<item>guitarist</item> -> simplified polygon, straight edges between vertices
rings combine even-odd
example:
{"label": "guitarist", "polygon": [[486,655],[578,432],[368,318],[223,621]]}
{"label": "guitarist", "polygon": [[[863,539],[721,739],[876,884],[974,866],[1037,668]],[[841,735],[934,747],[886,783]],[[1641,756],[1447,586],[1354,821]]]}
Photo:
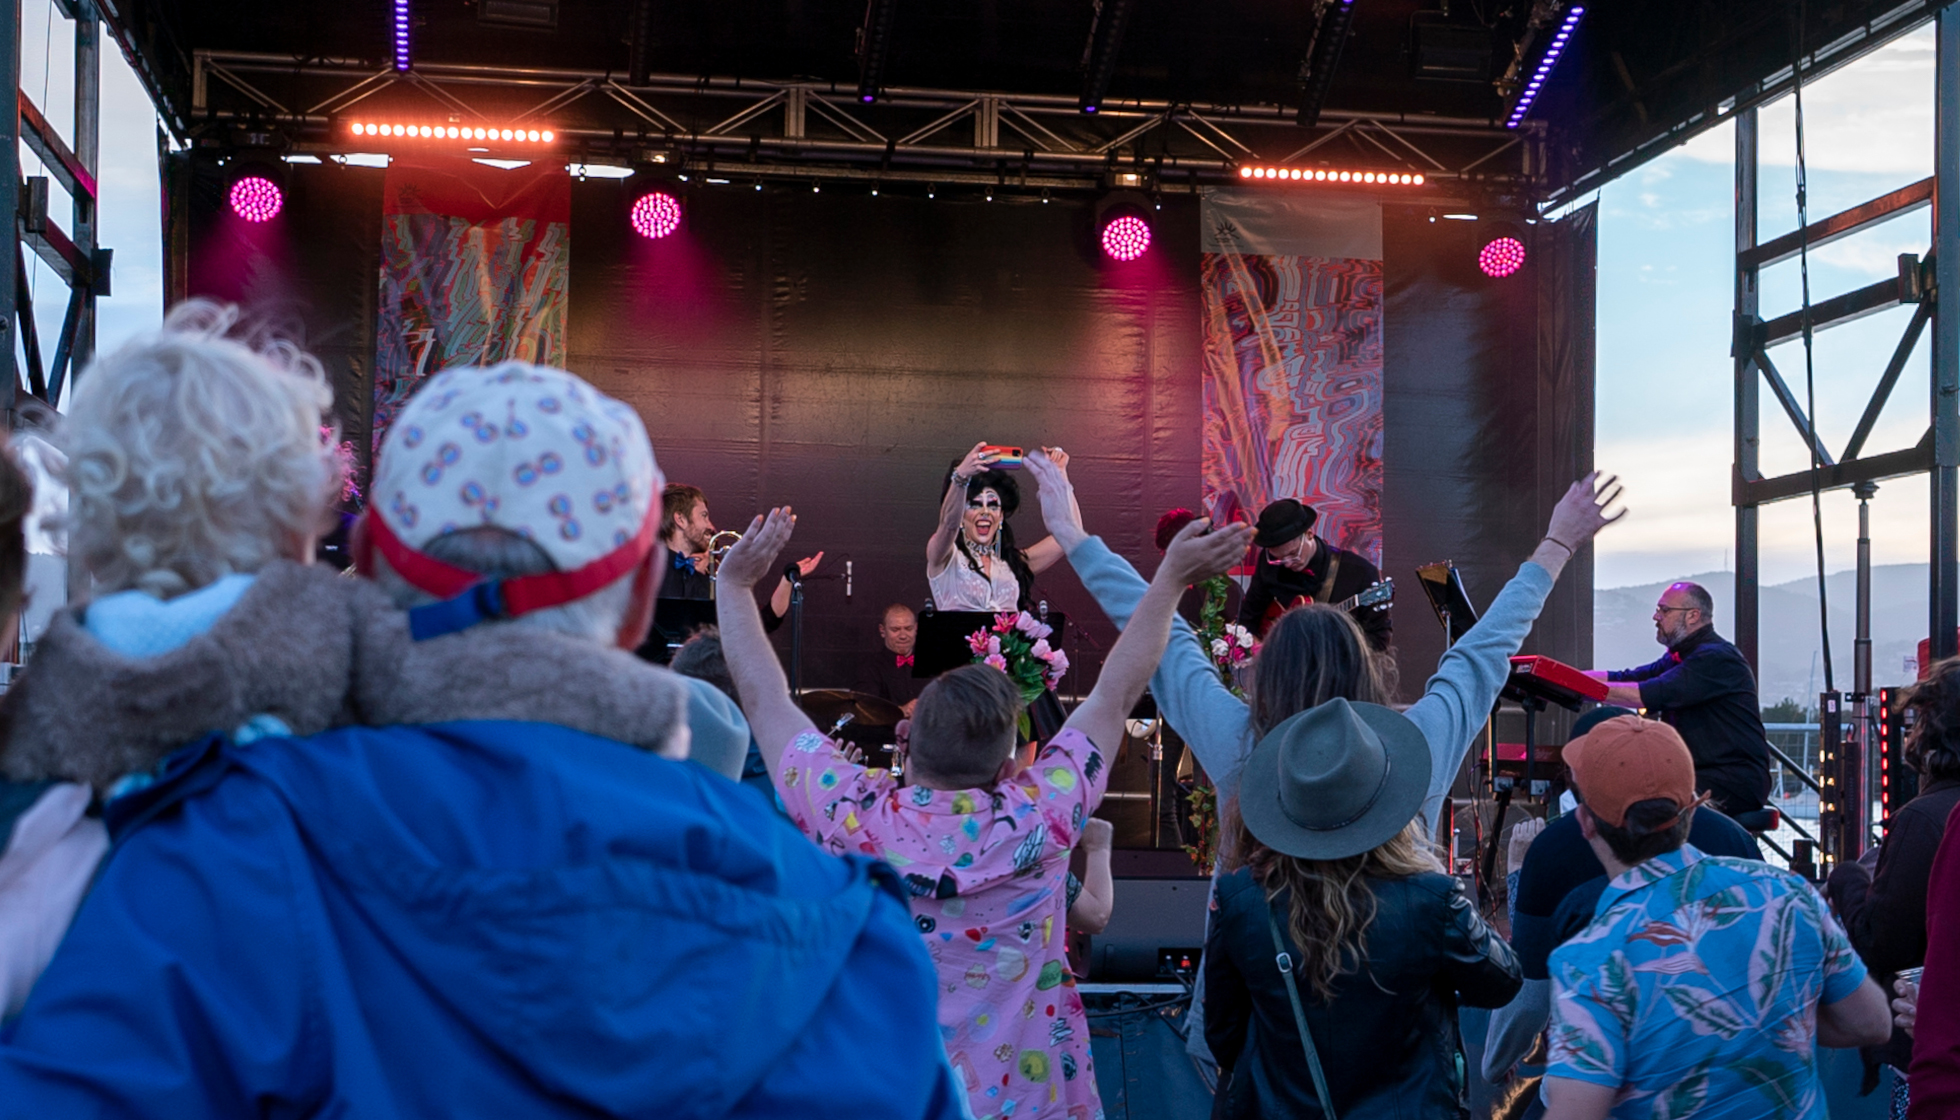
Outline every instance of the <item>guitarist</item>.
{"label": "guitarist", "polygon": [[[1294,499],[1280,499],[1265,506],[1258,518],[1253,543],[1259,551],[1255,571],[1245,593],[1237,621],[1262,638],[1273,616],[1303,602],[1333,603],[1351,597],[1380,581],[1379,570],[1361,555],[1329,545],[1311,531],[1317,520],[1317,510]],[[1392,628],[1389,610],[1370,608],[1353,615],[1376,652],[1386,651],[1391,642]]]}

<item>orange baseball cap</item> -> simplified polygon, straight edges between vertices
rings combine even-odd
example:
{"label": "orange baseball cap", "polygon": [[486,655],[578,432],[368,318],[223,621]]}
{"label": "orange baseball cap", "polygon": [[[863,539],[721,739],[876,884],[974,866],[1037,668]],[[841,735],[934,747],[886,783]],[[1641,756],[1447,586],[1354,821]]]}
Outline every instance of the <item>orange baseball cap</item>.
{"label": "orange baseball cap", "polygon": [[1694,766],[1689,750],[1674,727],[1661,722],[1630,715],[1611,718],[1565,746],[1562,759],[1571,769],[1586,807],[1599,819],[1614,827],[1622,827],[1629,806],[1650,799],[1669,799],[1684,811],[1696,801]]}

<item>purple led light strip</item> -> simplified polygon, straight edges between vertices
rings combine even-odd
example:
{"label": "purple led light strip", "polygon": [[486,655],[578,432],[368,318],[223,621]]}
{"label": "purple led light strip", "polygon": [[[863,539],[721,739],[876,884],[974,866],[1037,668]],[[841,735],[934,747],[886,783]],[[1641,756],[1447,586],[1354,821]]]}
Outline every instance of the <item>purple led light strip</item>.
{"label": "purple led light strip", "polygon": [[1506,123],[1507,128],[1517,129],[1528,114],[1535,100],[1571,39],[1585,11],[1584,6],[1574,6],[1569,10],[1554,36],[1551,44],[1518,99]]}
{"label": "purple led light strip", "polygon": [[394,52],[394,65],[396,70],[404,72],[410,70],[410,0],[393,0],[392,9]]}

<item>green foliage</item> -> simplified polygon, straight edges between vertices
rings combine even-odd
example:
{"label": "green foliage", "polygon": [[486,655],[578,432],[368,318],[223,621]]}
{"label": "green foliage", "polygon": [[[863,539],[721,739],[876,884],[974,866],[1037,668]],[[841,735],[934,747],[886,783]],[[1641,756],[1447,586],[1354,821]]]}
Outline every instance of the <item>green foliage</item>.
{"label": "green foliage", "polygon": [[1764,723],[1807,723],[1814,722],[1814,712],[1795,699],[1786,697],[1761,710],[1761,717]]}

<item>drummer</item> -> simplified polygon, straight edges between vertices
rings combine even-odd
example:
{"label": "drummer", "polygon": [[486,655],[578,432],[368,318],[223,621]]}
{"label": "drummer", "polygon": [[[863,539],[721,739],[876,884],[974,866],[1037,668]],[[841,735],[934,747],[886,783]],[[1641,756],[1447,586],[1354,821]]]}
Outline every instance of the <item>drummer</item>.
{"label": "drummer", "polygon": [[886,608],[877,629],[883,647],[880,651],[867,655],[864,667],[858,679],[857,690],[897,704],[907,719],[911,716],[923,682],[912,674],[918,627],[916,613],[904,604],[894,603]]}

